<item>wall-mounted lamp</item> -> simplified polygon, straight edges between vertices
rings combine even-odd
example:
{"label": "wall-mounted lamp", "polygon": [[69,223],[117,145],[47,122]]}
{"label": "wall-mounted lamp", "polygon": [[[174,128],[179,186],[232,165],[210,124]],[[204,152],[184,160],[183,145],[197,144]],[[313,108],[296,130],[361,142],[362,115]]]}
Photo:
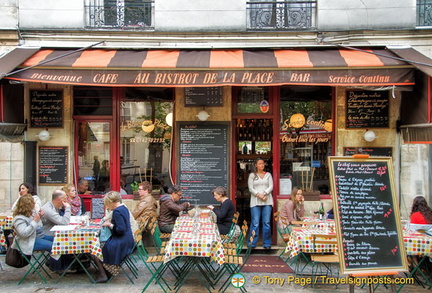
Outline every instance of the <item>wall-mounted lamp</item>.
{"label": "wall-mounted lamp", "polygon": [[363,136],[363,137],[367,142],[371,142],[375,140],[377,137],[374,131],[370,130],[366,130],[366,131]]}
{"label": "wall-mounted lamp", "polygon": [[204,121],[208,120],[208,119],[210,116],[206,110],[202,110],[196,115],[200,121]]}
{"label": "wall-mounted lamp", "polygon": [[40,133],[36,135],[39,139],[39,140],[43,141],[47,141],[51,138],[50,134],[48,130],[43,130],[39,132]]}

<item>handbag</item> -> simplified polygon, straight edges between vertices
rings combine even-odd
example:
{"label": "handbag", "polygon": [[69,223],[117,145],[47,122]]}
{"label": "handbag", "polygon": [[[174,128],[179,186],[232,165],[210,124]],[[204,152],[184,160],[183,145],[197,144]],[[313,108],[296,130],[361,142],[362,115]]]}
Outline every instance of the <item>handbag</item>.
{"label": "handbag", "polygon": [[7,265],[12,266],[10,267],[20,268],[24,267],[28,265],[31,258],[31,255],[26,255],[27,259],[24,256],[20,251],[11,247],[9,247],[6,253],[6,257],[5,261]]}

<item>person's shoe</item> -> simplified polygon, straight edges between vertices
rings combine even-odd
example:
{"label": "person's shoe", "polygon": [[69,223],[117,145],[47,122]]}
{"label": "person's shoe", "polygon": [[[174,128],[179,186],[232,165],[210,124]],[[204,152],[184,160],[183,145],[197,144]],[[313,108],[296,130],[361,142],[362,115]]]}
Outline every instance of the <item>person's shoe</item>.
{"label": "person's shoe", "polygon": [[266,250],[270,250],[271,248],[271,246],[264,246],[262,247]]}
{"label": "person's shoe", "polygon": [[94,279],[96,283],[106,283],[108,281],[108,277],[107,276],[103,276],[99,275]]}

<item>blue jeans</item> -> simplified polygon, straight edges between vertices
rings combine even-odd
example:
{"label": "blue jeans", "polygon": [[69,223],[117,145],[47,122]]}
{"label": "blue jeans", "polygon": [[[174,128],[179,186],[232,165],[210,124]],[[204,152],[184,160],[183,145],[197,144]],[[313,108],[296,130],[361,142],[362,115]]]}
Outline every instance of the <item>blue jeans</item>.
{"label": "blue jeans", "polygon": [[272,206],[270,205],[266,205],[262,206],[257,206],[251,207],[251,225],[250,232],[248,240],[249,245],[249,240],[251,236],[251,232],[255,230],[255,237],[252,244],[252,247],[256,247],[257,242],[259,237],[259,233],[260,223],[261,221],[263,230],[262,232],[263,246],[266,247],[270,247],[272,243],[271,232],[271,228],[270,224],[271,220]]}
{"label": "blue jeans", "polygon": [[50,252],[52,248],[54,237],[52,236],[45,236],[42,238],[36,238],[33,250],[36,251],[46,251]]}

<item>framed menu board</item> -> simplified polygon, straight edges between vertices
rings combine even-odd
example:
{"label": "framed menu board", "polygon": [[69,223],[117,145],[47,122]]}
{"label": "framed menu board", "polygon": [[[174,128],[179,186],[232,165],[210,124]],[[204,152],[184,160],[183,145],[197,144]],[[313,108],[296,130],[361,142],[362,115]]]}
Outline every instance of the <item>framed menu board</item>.
{"label": "framed menu board", "polygon": [[376,91],[354,90],[346,91],[346,128],[389,128],[389,91]]}
{"label": "framed menu board", "polygon": [[46,185],[53,184],[57,185],[66,184],[67,180],[68,154],[68,147],[64,146],[39,146],[39,185]]}
{"label": "framed menu board", "polygon": [[329,169],[333,194],[333,203],[338,240],[340,267],[341,274],[375,272],[400,271],[407,271],[406,253],[400,221],[399,206],[395,193],[394,176],[392,159],[387,157],[372,157],[365,159],[360,159],[345,157],[329,157]]}
{"label": "framed menu board", "polygon": [[39,127],[42,128],[63,127],[63,91],[59,90],[30,90],[30,126],[35,128]]}
{"label": "framed menu board", "polygon": [[185,107],[206,106],[222,106],[223,104],[222,87],[185,87]]}
{"label": "framed menu board", "polygon": [[343,150],[344,156],[351,156],[357,154],[366,154],[372,156],[380,156],[391,157],[392,155],[392,147],[344,147]]}
{"label": "framed menu board", "polygon": [[218,205],[221,204],[213,198],[211,192],[215,187],[220,186],[228,188],[229,178],[229,157],[228,153],[229,147],[229,127],[228,123],[220,122],[192,123],[194,122],[179,122],[178,162],[177,182],[183,188],[183,199],[193,204],[204,205],[214,204]]}

